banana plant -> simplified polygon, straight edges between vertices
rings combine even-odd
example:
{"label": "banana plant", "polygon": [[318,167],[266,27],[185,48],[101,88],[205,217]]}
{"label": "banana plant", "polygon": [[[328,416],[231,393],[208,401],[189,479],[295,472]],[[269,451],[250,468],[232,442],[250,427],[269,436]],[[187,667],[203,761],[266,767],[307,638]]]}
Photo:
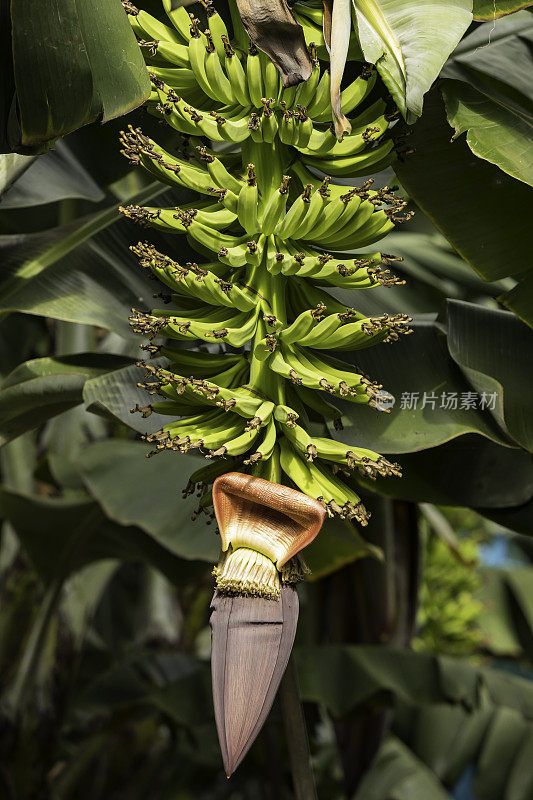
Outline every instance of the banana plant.
{"label": "banana plant", "polygon": [[[179,134],[174,153],[131,125],[122,135],[123,154],[165,184],[195,191],[201,197],[177,208],[131,205],[121,208],[125,216],[144,228],[183,235],[207,261],[185,262],[143,240],[131,248],[142,266],[166,288],[157,295],[166,307],[148,312],[133,308],[130,320],[134,332],[149,337],[143,349],[158,359],[138,362],[146,371],[140,386],[159,399],[131,410],[147,418],[154,412],[171,417],[169,422],[143,438],[155,447],[148,456],[168,451],[203,453],[208,463],[192,474],[183,495],[199,493],[199,511],[216,517],[223,542],[211,615],[213,689],[220,746],[227,776],[238,766],[264,722],[287,664],[298,614],[293,584],[305,575],[297,552],[317,534],[325,514],[367,525],[369,516],[350,477],[355,473],[371,478],[400,475],[400,467],[373,450],[336,441],[328,434],[327,420],[341,426],[338,400],[386,411],[380,382],[324,351],[358,350],[383,342],[394,342],[410,331],[407,313],[369,317],[334,298],[326,289],[364,290],[403,283],[387,269],[395,257],[367,249],[411,216],[391,186],[375,191],[367,174],[388,167],[397,155],[389,126],[397,113],[391,101],[374,91],[377,74],[360,60],[353,65],[351,80],[332,107],[337,72],[326,68],[328,52],[313,21],[297,13],[295,21],[311,67],[299,83],[248,40],[236,7],[231,5],[233,36],[211,1],[207,3],[205,22],[163,0],[171,27],[127,1],[123,4],[148,61],[152,90],[147,109]],[[305,732],[291,686],[283,691],[286,724],[303,747]],[[356,41],[347,38],[345,52],[360,55]],[[282,482],[301,490],[287,498]],[[333,182],[336,175],[349,179],[349,185]],[[312,521],[303,511],[312,504]]]}

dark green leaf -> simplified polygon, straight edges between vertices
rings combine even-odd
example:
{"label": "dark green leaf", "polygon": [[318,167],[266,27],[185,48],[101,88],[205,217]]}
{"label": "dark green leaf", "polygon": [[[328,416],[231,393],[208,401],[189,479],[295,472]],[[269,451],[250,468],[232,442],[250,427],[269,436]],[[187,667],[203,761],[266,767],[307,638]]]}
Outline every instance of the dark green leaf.
{"label": "dark green leaf", "polygon": [[87,0],[83,3],[44,1],[38,8],[28,0],[11,0],[13,66],[19,113],[20,127],[12,127],[8,134],[10,149],[30,152],[67,133],[96,119],[105,121],[124,114],[141,104],[148,96],[150,89],[148,74],[140,51],[119,0]]}
{"label": "dark green leaf", "polygon": [[[431,448],[472,431],[499,443],[506,443],[506,436],[499,431],[489,412],[480,410],[479,402],[475,408],[461,408],[463,394],[473,390],[448,355],[445,336],[433,322],[416,322],[413,333],[392,344],[362,350],[342,356],[381,384],[396,398],[392,412],[386,415],[371,408],[347,403],[343,404],[343,431],[330,431],[337,440],[388,453],[405,453]],[[416,407],[409,409],[405,395],[415,395]],[[455,400],[447,409],[448,396],[455,392]]]}
{"label": "dark green leaf", "polygon": [[305,548],[304,558],[311,571],[310,580],[318,580],[336,571],[346,565],[358,559],[371,555],[375,557],[380,557],[380,550],[369,543],[359,532],[356,526],[345,520],[335,519],[326,519],[320,533],[309,546]]}
{"label": "dark green leaf", "polygon": [[353,800],[412,800],[416,798],[431,798],[431,800],[450,800],[450,795],[444,790],[435,774],[421,761],[399,740],[391,736],[383,744],[369,770],[365,775]]}
{"label": "dark green leaf", "polygon": [[446,121],[442,102],[433,91],[427,98],[423,116],[413,128],[414,133],[409,139],[409,146],[416,150],[396,165],[397,174],[407,191],[466,261],[486,280],[496,280],[510,275],[519,276],[530,270],[530,224],[531,188],[505,174],[495,166],[475,157],[464,140],[451,141],[452,130]]}
{"label": "dark green leaf", "polygon": [[[136,405],[145,406],[154,401],[154,397],[145,390],[137,386],[144,373],[142,369],[133,364],[101,376],[92,381],[88,382],[84,388],[84,401],[87,409],[94,412],[117,420],[140,433],[153,433],[169,422],[169,418],[164,415],[153,413],[145,419],[138,413],[130,413]],[[154,359],[151,363],[158,365],[164,361],[160,359]]]}
{"label": "dark green leaf", "polygon": [[36,359],[21,364],[3,380],[0,386],[0,444],[7,442],[24,432],[33,429],[52,417],[82,402],[82,391],[86,380],[124,365],[126,359],[112,355],[87,353],[71,356]]}
{"label": "dark green leaf", "polygon": [[460,42],[442,71],[442,77],[459,79],[490,96],[512,104],[526,113],[533,114],[533,88],[529,79],[532,59],[531,50],[531,43],[533,35],[533,19],[529,13],[523,12],[495,22],[491,22],[478,26]]}
{"label": "dark green leaf", "polygon": [[533,328],[533,272],[517,284],[514,288],[498,298],[501,302],[521,319]]}
{"label": "dark green leaf", "polygon": [[[33,206],[73,198],[80,198],[96,202],[104,199],[104,194],[89,174],[81,165],[63,142],[59,141],[54,149],[34,160],[11,188],[1,197],[0,210]],[[0,166],[3,159],[10,159],[14,158],[30,160],[27,156],[0,156]]]}
{"label": "dark green leaf", "polygon": [[533,423],[530,398],[533,391],[533,331],[509,312],[489,309],[458,301],[450,301],[448,305],[448,345],[451,356],[461,368],[478,393],[497,394],[497,401],[494,414],[499,423],[520,446],[533,451]]}
{"label": "dark green leaf", "polygon": [[474,154],[494,164],[513,177],[532,186],[533,182],[533,115],[526,115],[512,104],[496,97],[492,98],[458,80],[445,80],[441,84],[448,120],[455,129],[456,137],[466,132],[466,141]]}
{"label": "dark green leaf", "polygon": [[476,595],[483,604],[483,612],[479,618],[479,626],[484,638],[484,647],[491,653],[497,656],[510,657],[516,657],[523,651],[516,633],[513,614],[512,600],[506,580],[507,571],[493,568],[481,569],[482,581],[481,591]]}
{"label": "dark green leaf", "polygon": [[165,574],[173,583],[181,580],[189,567],[185,568],[181,560],[146,533],[135,527],[123,527],[106,519],[97,503],[91,499],[44,498],[0,489],[0,515],[11,523],[40,576],[47,582],[65,578],[91,562],[111,558],[117,558],[123,560],[148,562]]}
{"label": "dark green leaf", "polygon": [[[505,518],[511,520],[507,515],[512,506],[520,506],[528,502],[533,495],[533,467],[530,454],[522,450],[499,446],[481,437],[467,435],[437,447],[420,452],[402,454],[399,459],[403,474],[402,478],[379,478],[373,483],[368,482],[366,487],[388,496],[416,502],[421,501],[441,505],[475,507],[483,507],[482,513],[492,518],[492,514],[505,513]],[[520,530],[509,523],[508,527]]]}
{"label": "dark green leaf", "polygon": [[505,527],[522,534],[526,535],[533,536],[533,499],[529,499],[529,501],[517,504],[516,506],[509,508],[493,508],[481,507],[477,509],[479,513]]}
{"label": "dark green leaf", "polygon": [[[4,251],[1,269],[0,311],[18,311],[99,326],[119,332],[124,336],[130,336],[128,317],[131,307],[148,308],[154,291],[153,284],[142,273],[128,249],[129,244],[139,239],[134,226],[121,219],[117,204],[110,208],[42,234],[0,237],[0,248]],[[132,202],[144,202],[165,190],[160,184],[154,184],[132,198]]]}
{"label": "dark green leaf", "polygon": [[135,525],[153,537],[155,541],[182,558],[216,561],[220,547],[215,525],[206,525],[207,517],[202,516],[195,522],[190,521],[198,502],[194,494],[183,501],[180,491],[186,486],[189,474],[208,463],[201,456],[187,455],[166,451],[151,459],[146,458],[148,448],[143,443],[113,439],[91,445],[82,452],[78,460],[82,475],[88,489],[104,510],[108,518],[123,525]]}
{"label": "dark green leaf", "polygon": [[295,650],[301,693],[304,700],[323,703],[335,717],[348,714],[363,702],[378,700],[386,705],[393,705],[397,701],[418,705],[442,703],[462,706],[471,711],[481,709],[488,699],[494,704],[519,713],[522,718],[533,721],[533,684],[528,680],[485,667],[479,667],[460,659],[443,656],[436,656],[377,646],[353,646],[328,645],[324,646],[299,648]]}

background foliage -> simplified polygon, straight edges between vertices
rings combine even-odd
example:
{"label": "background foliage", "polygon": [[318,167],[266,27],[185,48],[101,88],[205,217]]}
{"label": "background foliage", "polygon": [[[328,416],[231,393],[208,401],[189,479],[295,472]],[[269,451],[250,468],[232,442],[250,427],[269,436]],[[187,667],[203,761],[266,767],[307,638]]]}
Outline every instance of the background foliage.
{"label": "background foliage", "polygon": [[[156,414],[144,422],[128,410],[147,399],[137,385],[138,342],[126,322],[131,306],[149,309],[155,288],[136,267],[127,247],[137,238],[117,212],[118,205],[158,199],[177,206],[187,195],[163,191],[118,155],[118,131],[131,121],[159,139],[166,134],[136,106],[146,97],[145,75],[119,3],[88,4],[68,24],[98,21],[82,49],[64,54],[72,70],[83,52],[102,81],[70,86],[62,95],[53,127],[44,136],[39,104],[47,72],[33,69],[24,40],[43,41],[54,20],[44,9],[36,28],[20,22],[26,3],[2,4],[11,21],[9,71],[3,73],[0,142],[11,154],[0,157],[0,417],[0,518],[0,795],[10,798],[233,798],[293,797],[278,706],[253,749],[229,784],[222,775],[210,700],[208,610],[218,543],[213,526],[191,521],[196,499],[181,500],[180,491],[196,457],[167,453],[148,461],[136,434],[160,427]],[[473,22],[451,55],[442,41],[442,76],[426,95],[420,122],[401,123],[409,152],[395,167],[396,176],[417,214],[413,222],[384,241],[383,250],[404,256],[395,270],[408,284],[358,293],[353,303],[366,314],[405,311],[415,317],[415,333],[397,344],[360,351],[357,363],[397,398],[390,416],[377,418],[367,409],[344,408],[345,435],[402,462],[403,480],[380,479],[363,487],[373,518],[364,538],[349,523],[329,523],[307,553],[313,579],[303,587],[296,655],[320,797],[395,800],[417,797],[527,800],[533,794],[533,577],[531,537],[533,533],[533,419],[529,402],[533,369],[533,281],[529,258],[533,97],[529,80],[533,18],[524,3],[475,1]],[[495,409],[401,408],[403,393],[495,393]],[[134,66],[128,75],[101,60],[104,49],[123,61],[121,48],[132,48]],[[157,247],[175,247],[161,234],[152,234]],[[388,171],[376,177],[381,186],[396,180]],[[33,156],[66,132],[49,153]],[[50,61],[51,86],[61,75]],[[427,65],[427,89],[435,76]]]}

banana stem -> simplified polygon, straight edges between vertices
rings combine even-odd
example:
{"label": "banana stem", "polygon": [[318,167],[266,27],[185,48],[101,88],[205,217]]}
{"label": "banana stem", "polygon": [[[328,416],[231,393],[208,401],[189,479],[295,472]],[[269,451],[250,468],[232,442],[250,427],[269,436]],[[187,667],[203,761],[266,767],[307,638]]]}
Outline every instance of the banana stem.
{"label": "banana stem", "polygon": [[297,800],[318,800],[313,774],[310,762],[310,753],[307,732],[299,692],[295,664],[291,654],[283,679],[280,685],[280,698],[288,748],[295,796]]}

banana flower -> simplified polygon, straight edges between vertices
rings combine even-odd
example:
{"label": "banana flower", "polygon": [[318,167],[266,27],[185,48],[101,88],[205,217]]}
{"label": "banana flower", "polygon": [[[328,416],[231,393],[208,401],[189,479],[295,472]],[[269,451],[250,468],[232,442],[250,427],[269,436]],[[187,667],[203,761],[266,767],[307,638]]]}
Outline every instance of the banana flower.
{"label": "banana flower", "polygon": [[223,556],[215,572],[217,587],[211,604],[212,652],[211,659],[213,696],[217,731],[226,774],[231,775],[247,753],[267,718],[292,650],[298,617],[298,597],[293,585],[303,576],[302,563],[297,554],[319,533],[326,511],[319,502],[293,489],[262,479],[239,473],[228,473],[216,479],[213,488],[214,507],[222,541]]}

